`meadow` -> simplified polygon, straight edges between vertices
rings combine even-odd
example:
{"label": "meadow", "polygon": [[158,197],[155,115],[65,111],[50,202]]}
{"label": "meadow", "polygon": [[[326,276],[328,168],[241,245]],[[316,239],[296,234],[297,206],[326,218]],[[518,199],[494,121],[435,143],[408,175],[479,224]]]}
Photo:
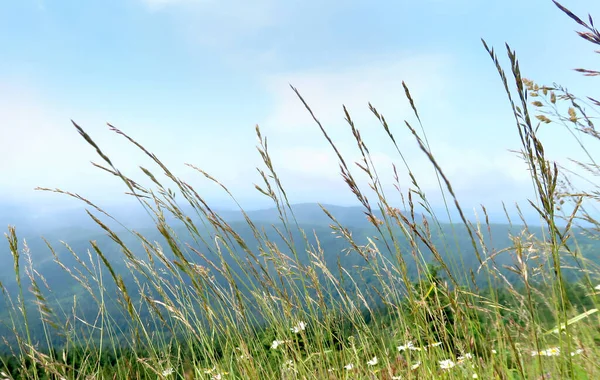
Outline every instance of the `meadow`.
{"label": "meadow", "polygon": [[[269,153],[267,141],[257,125],[258,150],[264,165],[258,169],[263,181],[254,188],[274,204],[267,217],[240,209],[235,218],[219,214],[187,180],[177,177],[156,155],[120,129],[110,126],[118,138],[124,138],[154,161],[155,169],[140,168],[142,177],[154,184],[149,188],[120,171],[81,125],[73,124],[85,142],[97,151],[100,162],[93,165],[122,183],[154,222],[154,228],[136,232],[81,195],[58,189],[39,189],[79,199],[96,225],[98,234],[71,244],[67,239],[31,245],[19,238],[19,226],[9,226],[6,238],[12,260],[11,280],[0,283],[4,298],[0,327],[0,379],[408,379],[595,379],[600,377],[600,331],[598,307],[600,291],[600,225],[596,210],[600,189],[595,180],[600,174],[593,147],[600,138],[594,124],[594,112],[600,111],[600,102],[590,97],[572,95],[563,86],[538,84],[522,75],[516,53],[507,45],[503,55],[483,41],[482,54],[488,54],[509,101],[497,107],[511,107],[521,145],[520,155],[528,167],[536,197],[520,207],[536,210],[541,225],[535,226],[507,216],[506,224],[491,223],[484,205],[475,216],[464,210],[427,139],[426,131],[408,85],[404,84],[406,99],[413,112],[403,125],[390,125],[374,104],[369,109],[398,153],[398,166],[407,164],[394,130],[406,127],[435,172],[446,208],[440,216],[419,184],[419,175],[406,166],[412,182],[405,184],[395,178],[402,204],[389,203],[367,145],[347,108],[344,115],[362,159],[353,163],[343,156],[298,89],[291,87],[338,158],[341,178],[360,206],[360,213],[323,206],[293,206]],[[566,128],[588,159],[578,163],[585,188],[575,188],[569,171],[546,157],[541,132],[553,128]],[[591,18],[582,19],[555,3],[582,31],[578,36],[600,46],[600,35]],[[235,200],[234,194],[216,178],[196,166],[190,166]],[[368,176],[368,189],[359,185],[356,173]],[[576,69],[593,80],[600,72],[588,69]],[[50,253],[40,270],[42,251]],[[456,218],[451,224],[443,221],[452,214]]]}

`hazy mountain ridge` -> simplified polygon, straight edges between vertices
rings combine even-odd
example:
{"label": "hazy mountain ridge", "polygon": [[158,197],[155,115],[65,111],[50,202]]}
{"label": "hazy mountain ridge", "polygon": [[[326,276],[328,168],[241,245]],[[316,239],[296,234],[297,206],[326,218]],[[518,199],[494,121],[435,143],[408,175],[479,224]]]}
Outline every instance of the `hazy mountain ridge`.
{"label": "hazy mountain ridge", "polygon": [[[50,232],[46,237],[60,259],[68,267],[82,267],[61,241],[65,242],[88,266],[100,265],[104,274],[104,283],[109,293],[116,289],[108,272],[91,248],[90,240],[96,242],[117,274],[123,277],[126,286],[136,290],[135,280],[128,275],[129,270],[125,264],[122,249],[98,226],[89,229],[79,226]],[[316,235],[323,250],[327,268],[334,274],[339,274],[338,263],[352,275],[363,276],[357,284],[366,289],[371,282],[366,259],[352,250],[348,250],[349,244],[331,231],[332,222],[317,204],[293,205],[297,226],[305,232],[310,246],[317,247]],[[47,292],[51,305],[68,309],[72,306],[73,295],[77,294],[79,306],[93,300],[74,279],[54,262],[54,258],[45,242],[39,236],[26,238],[35,269],[43,276],[51,291]],[[368,221],[362,209],[357,207],[325,206],[341,225],[346,226],[359,246],[368,244],[368,237],[376,242],[384,257],[393,261],[397,260],[395,250],[388,251],[381,239],[395,237],[409,274],[417,273],[413,249],[398,227],[392,231],[383,230],[383,237]],[[434,223],[431,227],[431,240],[445,261],[451,265],[453,273],[460,282],[470,281],[470,270],[478,282],[486,280],[477,274],[480,263],[476,258],[472,243],[463,225],[440,224],[438,229]],[[273,208],[246,212],[260,232],[267,235],[267,240],[283,253],[292,255],[286,243],[275,229],[285,232],[277,210]],[[170,222],[183,248],[189,244],[209,259],[220,263],[215,253],[214,240],[215,232],[202,229],[200,242],[193,240],[182,223]],[[260,246],[240,211],[218,212],[256,255],[260,257]],[[510,233],[518,235],[522,226],[490,225],[489,231],[483,231],[484,239],[491,253],[511,246]],[[252,265],[252,261],[240,246],[231,238],[231,252],[224,252],[224,258],[234,272],[247,279],[242,273],[242,266]],[[156,228],[150,226],[138,230],[148,242],[160,244],[169,260],[175,259],[164,238]],[[116,232],[128,248],[139,258],[147,257],[138,237],[122,229]],[[301,263],[308,263],[306,242],[290,218],[292,237]],[[0,280],[12,295],[17,290],[12,265],[0,266]],[[509,251],[494,256],[495,264],[500,268],[513,262]],[[435,258],[423,243],[418,245],[422,256],[418,259],[435,264]],[[209,267],[208,263],[190,250],[185,249],[190,261]],[[6,243],[0,246],[0,254],[5,262],[13,262]],[[586,254],[595,251],[596,242],[584,239],[582,246]],[[504,269],[504,274],[512,281],[518,281],[518,276]],[[222,276],[215,274],[216,281],[222,284],[226,283]],[[95,315],[95,307],[88,309],[90,319]],[[26,258],[22,256],[20,265],[24,268]],[[26,300],[32,301],[33,296],[26,293]],[[203,223],[196,223],[199,228]],[[19,236],[22,243],[24,236]]]}
{"label": "hazy mountain ridge", "polygon": [[[102,229],[82,210],[72,213],[78,217],[67,220],[60,220],[59,214],[44,232],[40,224],[34,229],[25,228],[25,233],[17,224],[16,229],[20,243],[26,241],[35,266],[42,267],[53,260],[51,253],[42,237],[50,243],[61,259],[68,258],[68,253],[62,242],[68,244],[79,255],[85,255],[90,248],[89,240],[96,240],[101,248],[108,250],[110,259],[119,260],[118,249]],[[299,226],[305,230],[314,245],[313,230],[317,230],[317,235],[326,251],[334,251],[337,255],[342,248],[347,246],[347,242],[339,246],[333,242],[341,242],[341,239],[330,240],[332,230],[328,227],[334,223],[323,211],[320,205],[313,203],[293,205],[294,217]],[[358,239],[359,244],[366,244],[366,236],[377,236],[378,232],[368,221],[362,208],[327,205],[323,205],[336,219],[340,224],[353,232]],[[449,251],[449,244],[454,241],[454,256],[459,252],[466,257],[475,257],[471,242],[467,237],[465,226],[458,224],[440,224],[441,230],[432,233],[440,235],[438,240],[440,252]],[[284,245],[279,236],[275,234],[272,227],[281,227],[282,222],[276,208],[246,211],[249,218],[262,230],[271,231],[268,238],[280,245]],[[483,235],[489,243],[493,243],[495,249],[502,249],[511,244],[508,232],[518,233],[522,227],[496,224],[490,226],[491,236],[485,230]],[[216,211],[244,240],[255,241],[254,237],[246,223],[243,214],[239,211]],[[128,244],[134,246],[134,251],[141,255],[138,238],[100,213],[92,212],[110,227]],[[137,223],[141,228],[134,227],[132,231],[138,231],[151,242],[157,241],[167,248],[166,243],[149,219],[147,223]],[[188,233],[181,222],[171,216],[166,219],[180,237],[185,237]],[[5,284],[11,281],[7,278],[12,278],[12,266],[2,266],[0,270],[0,278]],[[0,257],[11,258],[6,242],[0,245]],[[288,220],[294,230],[294,220],[288,211]],[[393,234],[403,238],[400,230]],[[131,226],[125,220],[123,224],[127,227]],[[533,226],[532,231],[542,231]],[[295,240],[300,241],[302,236],[298,235]],[[197,227],[203,225],[196,220]],[[135,218],[130,214],[130,220]],[[203,231],[205,235],[211,233]]]}

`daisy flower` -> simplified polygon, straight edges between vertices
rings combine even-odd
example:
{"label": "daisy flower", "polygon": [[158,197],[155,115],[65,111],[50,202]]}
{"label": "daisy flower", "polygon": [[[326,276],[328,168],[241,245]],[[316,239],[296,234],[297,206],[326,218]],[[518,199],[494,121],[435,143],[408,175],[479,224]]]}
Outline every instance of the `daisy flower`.
{"label": "daisy flower", "polygon": [[397,349],[399,351],[404,351],[408,349],[411,350],[415,349],[414,345],[413,344],[411,340],[404,345],[398,346]]}
{"label": "daisy flower", "polygon": [[300,321],[297,325],[291,328],[291,331],[296,334],[300,333],[300,332],[305,330],[306,328],[306,324],[304,321]]}
{"label": "daisy flower", "polygon": [[452,360],[448,359],[440,361],[439,362],[440,368],[445,370],[453,368],[455,365],[455,364]]}
{"label": "daisy flower", "polygon": [[545,350],[540,353],[541,355],[550,356],[559,356],[560,354],[560,348],[558,347],[552,347],[554,348],[549,348]]}
{"label": "daisy flower", "polygon": [[372,359],[367,362],[367,363],[369,366],[373,366],[377,364],[378,363],[378,359],[375,355]]}

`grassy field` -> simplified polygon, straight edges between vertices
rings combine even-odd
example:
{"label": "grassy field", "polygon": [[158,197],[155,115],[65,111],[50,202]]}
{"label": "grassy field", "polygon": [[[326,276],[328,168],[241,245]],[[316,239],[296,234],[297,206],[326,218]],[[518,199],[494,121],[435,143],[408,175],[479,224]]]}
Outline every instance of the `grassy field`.
{"label": "grassy field", "polygon": [[[347,162],[298,90],[292,87],[338,158],[342,179],[361,204],[372,235],[357,237],[323,206],[330,225],[317,234],[298,223],[258,125],[256,131],[264,167],[259,169],[264,182],[255,189],[272,200],[280,220],[267,228],[246,217],[243,222],[228,223],[183,179],[177,177],[152,153],[115,127],[114,132],[148,155],[158,167],[156,174],[142,167],[142,174],[154,184],[150,189],[122,173],[83,129],[74,123],[82,138],[96,150],[103,163],[95,166],[114,175],[152,216],[160,242],[136,231],[115,232],[110,216],[82,196],[57,189],[43,189],[72,196],[87,204],[89,214],[122,255],[118,263],[93,239],[86,251],[54,255],[56,270],[78,285],[72,300],[56,299],[44,276],[36,270],[27,244],[18,239],[18,228],[10,227],[6,235],[14,263],[15,287],[1,285],[6,302],[2,323],[11,333],[3,337],[4,351],[0,365],[0,378],[14,379],[197,379],[430,379],[600,379],[600,331],[598,307],[600,283],[597,255],[586,255],[596,244],[600,223],[594,214],[600,191],[595,180],[600,173],[592,147],[600,137],[592,121],[600,103],[592,98],[575,96],[562,87],[537,84],[522,76],[515,52],[507,46],[507,61],[483,43],[506,91],[521,144],[520,155],[527,164],[536,196],[526,207],[537,210],[542,228],[513,219],[507,245],[498,248],[490,240],[498,226],[490,224],[483,206],[476,222],[463,210],[429,143],[408,86],[404,91],[414,113],[402,126],[391,126],[373,105],[370,109],[403,160],[402,151],[394,136],[394,128],[408,128],[437,175],[448,213],[459,215],[453,227],[443,226],[419,184],[419,175],[407,167],[412,183],[397,185],[403,204],[389,204],[367,146],[347,109],[345,115],[362,159],[357,163]],[[560,126],[571,132],[588,159],[579,163],[589,188],[572,188],[571,173],[546,158],[539,131]],[[600,34],[590,21],[584,21],[557,4],[583,31],[579,36],[600,46]],[[324,230],[344,246],[343,254],[333,258],[322,242]],[[360,187],[356,178],[357,171],[369,177],[369,190]],[[195,166],[196,170],[234,197],[222,183]],[[579,68],[584,75],[595,76],[600,73]],[[465,257],[476,266],[465,265]],[[502,254],[509,262],[497,260]]]}

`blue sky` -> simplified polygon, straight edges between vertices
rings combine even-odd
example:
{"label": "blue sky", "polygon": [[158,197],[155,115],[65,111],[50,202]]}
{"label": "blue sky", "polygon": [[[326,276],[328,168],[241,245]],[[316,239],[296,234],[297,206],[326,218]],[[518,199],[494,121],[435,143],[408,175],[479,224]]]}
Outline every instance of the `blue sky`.
{"label": "blue sky", "polygon": [[[524,75],[541,83],[560,82],[576,93],[593,96],[594,79],[584,78],[571,69],[582,66],[594,68],[596,57],[592,48],[572,32],[578,27],[548,0],[507,0],[335,1],[149,0],[61,1],[21,0],[0,3],[0,129],[0,194],[6,202],[61,203],[65,199],[33,191],[36,186],[57,187],[77,192],[103,204],[122,202],[124,187],[108,175],[90,166],[90,161],[101,162],[70,125],[71,118],[82,126],[126,174],[141,180],[140,165],[155,169],[137,150],[105,127],[108,121],[128,133],[165,161],[174,172],[198,187],[199,192],[218,204],[226,204],[223,193],[183,165],[190,162],[222,180],[249,207],[264,205],[266,200],[252,187],[261,180],[254,168],[260,164],[253,127],[258,124],[268,139],[273,159],[293,202],[352,203],[352,197],[339,176],[335,156],[288,85],[297,87],[348,158],[359,158],[340,105],[347,105],[371,150],[389,192],[393,192],[391,163],[401,166],[400,159],[366,106],[369,100],[387,117],[412,168],[435,202],[437,184],[431,168],[403,126],[402,120],[414,121],[400,85],[403,79],[411,89],[421,113],[429,142],[460,197],[469,206],[485,203],[492,208],[532,196],[525,166],[508,149],[518,149],[518,135],[495,68],[481,45],[480,37],[503,53],[504,41],[517,50]],[[575,154],[559,129],[544,134],[551,157],[561,159]],[[579,14],[600,14],[600,3],[566,0],[562,3]],[[407,177],[401,172],[403,192],[410,187]]]}

